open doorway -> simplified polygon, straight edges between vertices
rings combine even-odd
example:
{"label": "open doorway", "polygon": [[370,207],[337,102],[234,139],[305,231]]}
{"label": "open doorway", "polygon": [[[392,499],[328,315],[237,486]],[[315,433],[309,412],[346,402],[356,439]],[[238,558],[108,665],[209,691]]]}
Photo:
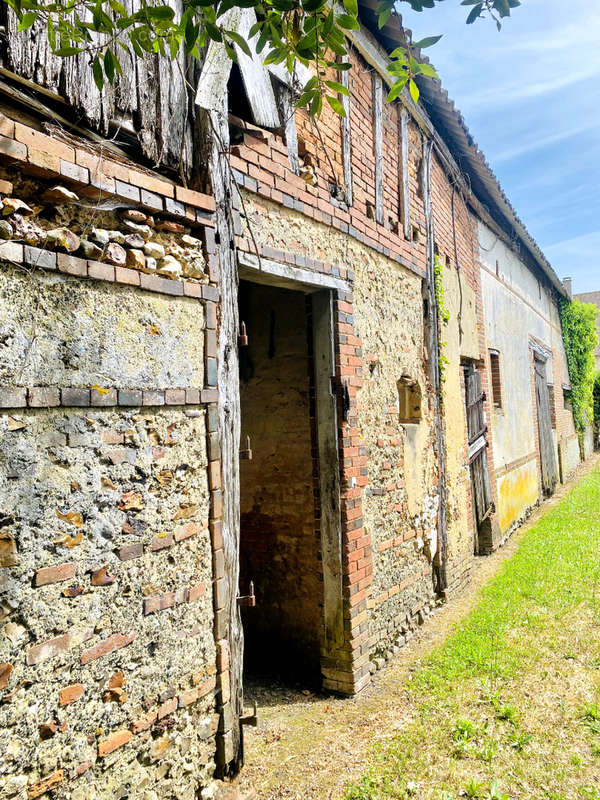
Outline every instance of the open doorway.
{"label": "open doorway", "polygon": [[311,297],[303,292],[241,280],[239,292],[239,313],[248,341],[242,337],[240,351],[241,449],[240,472],[240,593],[246,594],[252,581],[256,598],[255,607],[242,607],[244,634],[244,673],[247,678],[297,683],[312,687],[319,686],[323,619],[323,578],[319,523],[318,463],[316,437]]}

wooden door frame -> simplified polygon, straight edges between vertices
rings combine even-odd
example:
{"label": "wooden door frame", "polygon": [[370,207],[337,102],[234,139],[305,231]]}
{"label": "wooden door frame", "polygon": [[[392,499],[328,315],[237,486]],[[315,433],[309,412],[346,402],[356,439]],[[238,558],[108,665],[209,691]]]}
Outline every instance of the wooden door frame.
{"label": "wooden door frame", "polygon": [[321,514],[319,522],[323,581],[323,607],[321,641],[321,665],[332,659],[344,644],[343,538],[340,478],[340,456],[338,444],[337,396],[334,379],[336,375],[334,293],[338,291],[350,292],[349,284],[344,280],[272,260],[253,256],[240,250],[238,254],[238,272],[240,280],[291,290],[310,295],[312,300],[316,433],[319,470],[319,492],[321,500]]}
{"label": "wooden door frame", "polygon": [[[538,400],[537,384],[538,364],[544,366],[544,370],[552,354],[536,343],[530,342],[530,346],[532,351],[533,385],[535,409],[537,420],[537,438],[540,473],[540,484],[542,493],[546,495],[553,495],[559,479],[558,466],[554,445],[550,415],[548,419],[550,434],[550,440],[548,449],[548,457],[552,459],[551,464],[546,464],[542,439],[542,428],[540,416],[540,404]],[[548,412],[550,408],[547,375],[539,373],[542,380],[541,385],[546,394],[546,398],[548,402]],[[544,484],[544,474],[545,468],[553,474],[549,476],[553,485],[547,488]]]}

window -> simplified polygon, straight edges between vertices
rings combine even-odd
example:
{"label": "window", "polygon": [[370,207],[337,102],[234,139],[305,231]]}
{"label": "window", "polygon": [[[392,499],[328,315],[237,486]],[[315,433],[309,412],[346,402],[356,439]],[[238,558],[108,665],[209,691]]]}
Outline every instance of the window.
{"label": "window", "polygon": [[408,375],[403,375],[397,384],[399,401],[399,421],[402,423],[419,423],[421,419],[421,391],[418,383]]}
{"label": "window", "polygon": [[500,364],[500,355],[498,351],[494,350],[489,350],[490,360],[490,365],[491,385],[493,406],[498,409],[502,409],[502,390]]}

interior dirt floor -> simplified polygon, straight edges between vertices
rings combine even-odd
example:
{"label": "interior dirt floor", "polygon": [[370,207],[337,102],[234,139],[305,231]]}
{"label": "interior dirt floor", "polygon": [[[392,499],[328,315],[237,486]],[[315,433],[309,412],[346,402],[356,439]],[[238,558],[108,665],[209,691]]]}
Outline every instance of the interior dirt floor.
{"label": "interior dirt floor", "polygon": [[481,589],[514,553],[530,526],[559,501],[578,480],[593,469],[600,457],[596,454],[578,468],[568,483],[560,487],[554,496],[535,509],[527,522],[494,554],[476,559],[471,582],[467,590],[438,609],[405,647],[382,669],[373,675],[371,684],[356,698],[341,698],[313,693],[306,689],[293,689],[281,684],[248,683],[245,693],[246,704],[256,699],[258,707],[258,727],[245,727],[245,763],[240,782],[241,796],[265,800],[339,800],[347,783],[361,775],[368,764],[370,745],[406,724],[414,712],[403,690],[410,675],[432,651],[444,641],[476,603]]}

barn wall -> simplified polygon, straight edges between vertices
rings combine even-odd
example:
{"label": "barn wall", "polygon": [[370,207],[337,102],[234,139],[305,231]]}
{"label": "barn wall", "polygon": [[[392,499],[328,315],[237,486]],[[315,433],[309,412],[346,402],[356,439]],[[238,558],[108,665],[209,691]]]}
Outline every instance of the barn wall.
{"label": "barn wall", "polygon": [[537,435],[537,413],[532,383],[532,359],[530,342],[535,341],[544,346],[550,354],[546,367],[546,381],[553,386],[556,415],[555,435],[557,460],[559,443],[568,455],[566,461],[566,478],[578,462],[572,457],[577,440],[571,412],[564,408],[563,387],[569,382],[556,302],[552,291],[525,266],[515,252],[511,250],[481,222],[479,228],[481,276],[487,347],[500,351],[503,400],[501,409],[493,408],[491,414],[494,458],[496,470],[500,523],[503,532],[507,531],[524,516],[540,497],[539,458]]}
{"label": "barn wall", "polygon": [[[184,224],[128,200],[90,201],[90,184],[62,180],[58,190],[48,162],[43,172],[34,163],[38,134],[21,126],[12,152],[22,160],[0,165],[0,191],[3,201],[0,254],[0,487],[0,688],[0,782],[7,797],[37,796],[52,788],[56,797],[86,798],[154,795],[159,784],[162,797],[190,798],[213,783],[218,718],[215,697],[227,656],[215,643],[213,577],[222,567],[222,545],[214,535],[220,477],[213,444],[205,434],[215,428],[216,287],[213,268],[214,238],[209,228],[196,223],[196,209],[182,204]],[[85,154],[55,143],[68,164]],[[123,184],[122,192],[141,192],[134,184]],[[11,127],[10,119],[1,119],[5,134]]]}

